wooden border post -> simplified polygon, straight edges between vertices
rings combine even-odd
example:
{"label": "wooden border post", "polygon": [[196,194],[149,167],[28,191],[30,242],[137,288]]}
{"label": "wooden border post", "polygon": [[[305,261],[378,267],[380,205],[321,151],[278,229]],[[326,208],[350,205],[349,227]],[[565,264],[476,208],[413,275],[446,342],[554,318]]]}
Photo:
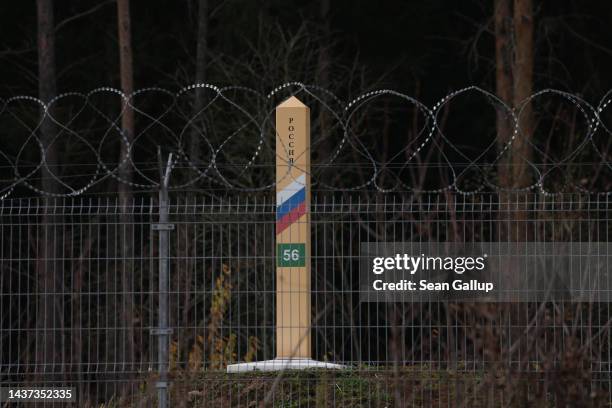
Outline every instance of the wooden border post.
{"label": "wooden border post", "polygon": [[345,366],[328,362],[320,362],[312,359],[311,330],[311,217],[310,208],[311,190],[310,167],[310,109],[295,97],[291,97],[276,107],[276,218],[275,222],[276,234],[275,262],[276,276],[276,358],[272,360],[231,364],[227,366],[227,372],[234,373],[249,371],[275,371],[291,369],[343,369]]}
{"label": "wooden border post", "polygon": [[280,359],[298,358],[300,359],[311,358],[311,304],[310,269],[311,241],[310,208],[310,109],[295,97],[291,97],[276,107],[276,300],[276,340],[277,348],[276,357]]}

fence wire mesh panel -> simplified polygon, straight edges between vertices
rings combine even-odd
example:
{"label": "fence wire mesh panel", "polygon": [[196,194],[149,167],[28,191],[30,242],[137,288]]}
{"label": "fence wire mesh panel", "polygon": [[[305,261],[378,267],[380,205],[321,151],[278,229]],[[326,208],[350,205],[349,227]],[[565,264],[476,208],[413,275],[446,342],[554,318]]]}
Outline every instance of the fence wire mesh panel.
{"label": "fence wire mesh panel", "polygon": [[[355,94],[345,101],[324,88],[292,81],[271,89],[195,84],[177,90],[145,88],[128,95],[107,86],[86,93],[68,92],[46,102],[24,95],[0,100],[0,126],[7,136],[0,153],[0,254],[0,401],[9,387],[74,387],[75,406],[217,406],[240,407],[263,406],[612,406],[611,293],[610,115],[612,92],[593,102],[557,89],[544,89],[511,106],[484,89],[472,86],[455,91],[428,105],[407,94],[384,88]],[[449,251],[453,276],[487,257],[487,272],[498,272],[494,294],[472,297],[444,296],[446,282],[425,267],[438,251]],[[406,275],[418,284],[427,275],[435,296],[372,290],[382,284],[406,288]],[[540,263],[558,278],[543,287]],[[133,122],[134,135],[122,128],[125,119]],[[477,126],[464,126],[478,111]],[[308,369],[266,371],[290,366]]]}
{"label": "fence wire mesh panel", "polygon": [[[610,302],[473,302],[429,301],[363,302],[359,271],[363,244],[397,242],[493,242],[507,245],[541,243],[609,243],[612,230],[612,206],[607,195],[512,193],[453,194],[449,192],[423,195],[354,193],[348,194],[316,193],[312,199],[311,309],[313,359],[345,364],[346,370],[226,373],[228,364],[276,358],[275,197],[267,194],[239,194],[222,198],[178,193],[170,195],[167,222],[161,222],[159,198],[141,193],[128,206],[106,197],[7,199],[0,202],[1,381],[3,385],[58,385],[76,387],[77,406],[151,406],[157,404],[159,380],[158,336],[168,336],[168,389],[171,406],[327,406],[512,405],[521,402],[576,406],[610,404],[611,366],[610,328],[612,316]],[[159,324],[160,234],[168,236],[168,328]],[[611,253],[602,253],[604,262],[610,262]]]}

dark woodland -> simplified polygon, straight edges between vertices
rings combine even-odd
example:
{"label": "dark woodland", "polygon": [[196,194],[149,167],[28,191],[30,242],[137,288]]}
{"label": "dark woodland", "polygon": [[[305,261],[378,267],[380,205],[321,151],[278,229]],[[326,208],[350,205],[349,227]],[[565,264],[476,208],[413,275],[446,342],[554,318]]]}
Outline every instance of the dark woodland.
{"label": "dark woodland", "polygon": [[[0,1],[0,381],[14,386],[40,384],[77,387],[77,407],[162,406],[160,388],[168,391],[170,406],[453,406],[609,406],[612,401],[611,309],[608,302],[476,303],[440,301],[425,303],[363,303],[359,297],[359,244],[363,242],[496,242],[520,245],[535,242],[608,242],[612,233],[611,99],[612,81],[612,6],[609,1],[548,0],[424,1],[69,0]],[[337,373],[227,376],[228,363],[274,359],[274,170],[274,106],[294,93],[310,107],[312,143],[312,348],[315,359],[348,363],[353,369]],[[167,293],[168,322],[159,323],[161,294]],[[152,224],[171,222],[175,228],[166,235],[151,229]],[[160,277],[165,264],[169,278],[163,291]],[[520,281],[509,263],[507,279]]]}

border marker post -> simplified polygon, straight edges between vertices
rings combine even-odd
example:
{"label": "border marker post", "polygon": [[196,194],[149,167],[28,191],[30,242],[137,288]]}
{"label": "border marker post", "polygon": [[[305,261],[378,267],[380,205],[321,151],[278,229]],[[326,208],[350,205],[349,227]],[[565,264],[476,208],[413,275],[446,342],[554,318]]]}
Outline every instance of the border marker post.
{"label": "border marker post", "polygon": [[276,284],[276,359],[267,361],[227,365],[227,372],[262,371],[276,371],[288,369],[302,369],[315,368],[336,369],[347,368],[342,365],[312,360],[311,327],[311,226],[310,204],[311,192],[310,167],[310,109],[297,98],[292,96],[276,107],[276,206],[275,233],[276,237],[275,254]]}
{"label": "border marker post", "polygon": [[296,98],[291,97],[279,105],[276,110],[276,267],[276,355],[278,359],[311,358],[310,257],[310,235],[310,113],[309,108]]}

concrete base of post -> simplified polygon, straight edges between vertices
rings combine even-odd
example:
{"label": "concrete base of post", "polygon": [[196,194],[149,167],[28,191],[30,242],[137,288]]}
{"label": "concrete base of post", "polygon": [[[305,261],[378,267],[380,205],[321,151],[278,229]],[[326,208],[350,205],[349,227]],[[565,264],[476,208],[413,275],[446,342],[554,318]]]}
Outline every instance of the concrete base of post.
{"label": "concrete base of post", "polygon": [[287,359],[282,359],[278,359],[256,362],[232,364],[227,366],[227,373],[237,373],[253,371],[272,371],[293,370],[316,369],[346,369],[348,366],[333,363],[321,362],[310,359],[297,358]]}

